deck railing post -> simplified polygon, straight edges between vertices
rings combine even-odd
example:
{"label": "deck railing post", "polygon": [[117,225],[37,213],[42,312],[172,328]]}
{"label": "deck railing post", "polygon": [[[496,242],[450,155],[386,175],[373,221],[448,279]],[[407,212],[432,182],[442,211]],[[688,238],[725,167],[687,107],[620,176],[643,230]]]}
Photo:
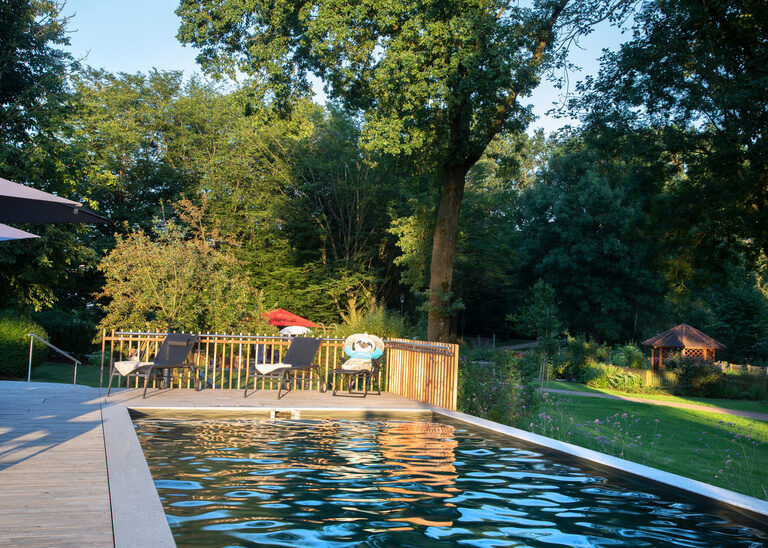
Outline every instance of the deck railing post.
{"label": "deck railing post", "polygon": [[29,361],[28,368],[28,381],[26,382],[30,383],[31,381],[32,355],[33,351],[33,339],[34,338],[30,337]]}

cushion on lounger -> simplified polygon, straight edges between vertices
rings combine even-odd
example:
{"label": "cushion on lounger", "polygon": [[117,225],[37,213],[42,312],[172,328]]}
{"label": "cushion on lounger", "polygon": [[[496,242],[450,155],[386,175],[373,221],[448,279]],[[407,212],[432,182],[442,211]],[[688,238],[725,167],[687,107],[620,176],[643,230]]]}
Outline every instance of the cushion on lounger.
{"label": "cushion on lounger", "polygon": [[255,365],[256,371],[263,375],[269,374],[278,369],[285,368],[290,368],[291,366],[290,364],[278,363],[273,364],[259,364]]}

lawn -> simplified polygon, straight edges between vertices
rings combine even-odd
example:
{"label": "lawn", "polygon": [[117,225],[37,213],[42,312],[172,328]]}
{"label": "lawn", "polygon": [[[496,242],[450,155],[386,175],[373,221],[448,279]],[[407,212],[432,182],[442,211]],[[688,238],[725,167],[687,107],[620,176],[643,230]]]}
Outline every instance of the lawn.
{"label": "lawn", "polygon": [[746,411],[760,412],[768,414],[768,401],[756,401],[740,399],[726,399],[683,397],[677,396],[663,392],[649,393],[629,393],[608,389],[599,389],[591,388],[579,383],[574,382],[556,381],[548,381],[548,388],[567,390],[578,392],[585,392],[602,393],[611,395],[624,396],[641,399],[686,403]]}
{"label": "lawn", "polygon": [[547,396],[541,412],[531,423],[528,430],[547,436],[756,497],[768,501],[768,423],[710,412],[572,395],[552,394]]}
{"label": "lawn", "polygon": [[[33,368],[31,377],[32,381],[43,382],[62,383],[73,384],[74,365],[72,363],[56,362],[45,362],[40,365]],[[86,365],[82,364],[77,367],[77,384],[89,386],[98,387],[99,383],[100,366]],[[109,369],[105,367],[104,379],[104,383],[108,382]]]}

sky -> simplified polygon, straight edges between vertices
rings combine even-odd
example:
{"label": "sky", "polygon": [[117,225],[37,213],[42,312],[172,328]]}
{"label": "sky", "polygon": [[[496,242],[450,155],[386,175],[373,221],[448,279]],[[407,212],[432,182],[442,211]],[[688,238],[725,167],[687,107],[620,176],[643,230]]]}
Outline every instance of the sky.
{"label": "sky", "polygon": [[[84,58],[83,62],[95,68],[103,68],[111,72],[147,72],[154,68],[161,70],[183,70],[186,77],[200,71],[195,61],[196,52],[195,48],[182,46],[175,38],[180,22],[174,12],[179,0],[67,0],[62,14],[71,17],[68,26],[71,44],[68,49],[77,58]],[[580,46],[570,49],[571,61],[584,70],[568,74],[572,93],[576,81],[596,72],[598,67],[597,59],[603,48],[615,49],[622,38],[617,30],[605,24],[581,41]],[[557,119],[545,114],[559,101],[563,100],[563,92],[544,80],[531,97],[521,99],[524,103],[533,105],[533,109],[538,118],[531,127],[531,131],[540,127],[550,132],[575,121],[568,119]]]}

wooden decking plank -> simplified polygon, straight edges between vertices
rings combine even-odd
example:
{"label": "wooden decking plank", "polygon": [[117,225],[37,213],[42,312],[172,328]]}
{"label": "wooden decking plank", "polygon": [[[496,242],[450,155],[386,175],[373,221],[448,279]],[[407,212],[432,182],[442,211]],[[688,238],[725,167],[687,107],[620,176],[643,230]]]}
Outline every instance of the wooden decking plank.
{"label": "wooden decking plank", "polygon": [[120,495],[109,491],[109,474],[120,474],[124,470],[107,468],[103,410],[111,406],[158,410],[179,408],[217,410],[227,413],[267,412],[271,409],[425,410],[430,407],[406,398],[385,394],[363,398],[334,397],[329,393],[291,391],[278,401],[276,390],[258,390],[243,398],[241,390],[154,390],[143,400],[141,389],[119,389],[106,400],[98,389],[53,384],[0,381],[0,492],[0,546],[73,546],[82,547],[114,545],[111,497]]}

